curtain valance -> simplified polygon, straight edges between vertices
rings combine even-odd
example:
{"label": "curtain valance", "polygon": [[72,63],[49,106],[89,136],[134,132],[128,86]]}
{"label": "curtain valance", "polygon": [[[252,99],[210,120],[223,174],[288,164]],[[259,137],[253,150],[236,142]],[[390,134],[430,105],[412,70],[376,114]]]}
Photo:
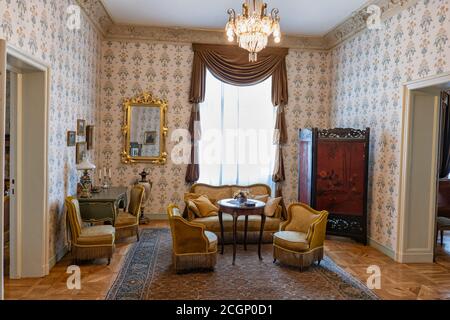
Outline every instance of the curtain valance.
{"label": "curtain valance", "polygon": [[194,56],[194,62],[191,82],[190,103],[199,103],[204,102],[206,86],[206,71],[207,69],[217,78],[225,83],[236,86],[251,86],[263,82],[272,76],[272,103],[276,106],[288,103],[288,91],[286,57],[288,53],[288,49],[284,48],[267,48],[258,54],[258,62],[249,62],[247,51],[235,46],[221,45],[193,44]]}

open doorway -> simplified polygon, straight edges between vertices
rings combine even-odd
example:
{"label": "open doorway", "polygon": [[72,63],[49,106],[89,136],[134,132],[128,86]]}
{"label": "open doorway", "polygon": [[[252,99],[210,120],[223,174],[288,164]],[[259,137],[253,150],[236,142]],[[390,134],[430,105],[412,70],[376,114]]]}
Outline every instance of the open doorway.
{"label": "open doorway", "polygon": [[408,83],[404,87],[403,126],[400,175],[399,231],[398,245],[396,255],[396,260],[403,263],[431,263],[435,261],[435,253],[437,246],[437,228],[438,196],[440,176],[440,167],[443,131],[442,121],[444,116],[441,107],[441,93],[450,89],[450,73]]}
{"label": "open doorway", "polygon": [[6,277],[13,279],[36,277],[43,277],[49,273],[48,204],[47,176],[48,156],[48,116],[49,68],[44,64],[24,54],[0,40],[0,52],[3,56],[0,73],[6,76],[2,79],[4,86],[0,116],[0,133],[5,137],[1,139],[0,148],[4,150],[0,162],[1,171],[0,180],[4,180],[2,191],[4,195],[4,200],[0,205],[2,216],[2,253],[2,281]]}

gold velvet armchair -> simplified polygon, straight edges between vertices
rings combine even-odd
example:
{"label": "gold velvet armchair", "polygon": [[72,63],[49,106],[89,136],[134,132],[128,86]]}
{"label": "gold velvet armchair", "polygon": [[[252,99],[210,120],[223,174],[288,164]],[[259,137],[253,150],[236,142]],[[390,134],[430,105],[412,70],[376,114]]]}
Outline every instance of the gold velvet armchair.
{"label": "gold velvet armchair", "polygon": [[173,261],[176,272],[179,272],[196,269],[213,269],[216,264],[218,240],[217,236],[211,232],[205,231],[205,226],[195,223],[189,222],[183,218],[182,214],[177,206],[173,205],[170,205],[167,210],[171,229],[173,244]]}
{"label": "gold velvet armchair", "polygon": [[278,260],[285,264],[302,268],[312,265],[317,260],[319,265],[324,255],[324,251],[323,247],[326,234],[327,221],[328,217],[328,212],[324,211],[320,212],[314,210],[305,204],[295,203],[288,207],[288,220],[280,226],[280,231],[274,235],[274,263]]}
{"label": "gold velvet armchair", "polygon": [[131,189],[130,196],[130,202],[128,208],[128,212],[121,212],[117,215],[114,226],[115,226],[118,239],[136,236],[138,241],[140,240],[139,231],[139,226],[142,202],[144,197],[145,189],[142,185],[136,185]]}
{"label": "gold velvet armchair", "polygon": [[67,217],[71,234],[71,247],[72,255],[76,263],[80,260],[90,260],[104,258],[108,258],[108,265],[109,265],[114,251],[115,235],[115,229],[113,226],[107,225],[84,227],[81,217],[79,203],[77,199],[68,196],[65,201],[67,213]]}

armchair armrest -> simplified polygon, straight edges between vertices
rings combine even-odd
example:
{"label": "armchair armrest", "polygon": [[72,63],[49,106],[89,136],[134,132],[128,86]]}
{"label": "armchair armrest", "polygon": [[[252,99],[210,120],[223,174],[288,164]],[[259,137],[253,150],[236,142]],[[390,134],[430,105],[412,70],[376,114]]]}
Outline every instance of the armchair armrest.
{"label": "armchair armrest", "polygon": [[325,239],[326,235],[327,221],[329,213],[325,211],[322,211],[319,218],[315,221],[311,225],[308,231],[307,238],[308,241],[310,245],[311,250],[312,249],[323,246]]}

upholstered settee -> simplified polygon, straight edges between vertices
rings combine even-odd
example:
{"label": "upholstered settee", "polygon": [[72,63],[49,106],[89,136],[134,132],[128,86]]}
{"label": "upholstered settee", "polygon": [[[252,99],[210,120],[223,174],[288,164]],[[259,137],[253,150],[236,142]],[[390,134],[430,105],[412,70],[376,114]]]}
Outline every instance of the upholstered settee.
{"label": "upholstered settee", "polygon": [[[257,198],[264,198],[264,196],[271,196],[272,192],[271,188],[267,185],[261,184],[246,186],[229,185],[223,186],[212,186],[205,184],[196,184],[191,187],[190,192],[185,199],[186,208],[184,212],[185,218],[188,220],[205,226],[206,230],[215,233],[220,240],[221,229],[217,211],[212,216],[206,217],[199,217],[196,213],[195,204],[190,201],[188,195],[196,194],[206,196],[211,202],[217,206],[217,202],[224,199],[231,199],[235,193],[241,190],[248,190],[251,194]],[[281,205],[278,205],[272,217],[266,217],[266,221],[264,230],[263,239],[263,243],[272,243],[273,239],[273,234],[279,231],[280,226],[283,221],[282,214],[283,210]],[[261,216],[249,216],[247,243],[257,243],[259,239],[261,220]],[[225,243],[232,243],[233,239],[233,219],[231,215],[227,214],[223,214],[224,232]],[[241,244],[244,238],[245,222],[245,217],[239,217],[237,229],[238,229],[238,240]]]}

